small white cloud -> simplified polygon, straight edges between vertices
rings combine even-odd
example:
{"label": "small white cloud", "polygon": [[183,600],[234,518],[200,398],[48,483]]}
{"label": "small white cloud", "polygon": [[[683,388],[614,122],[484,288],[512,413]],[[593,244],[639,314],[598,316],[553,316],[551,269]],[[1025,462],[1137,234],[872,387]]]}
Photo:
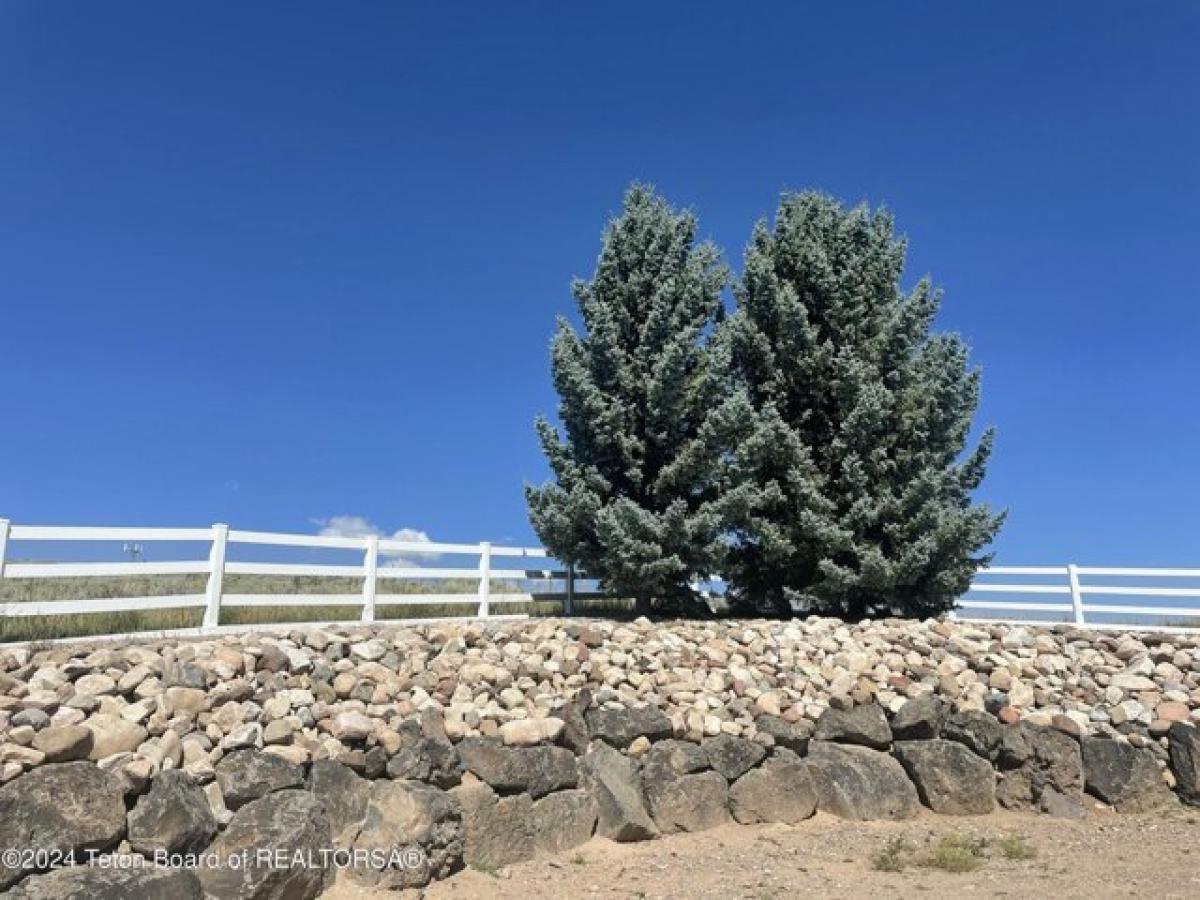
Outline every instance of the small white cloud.
{"label": "small white cloud", "polygon": [[[409,527],[402,527],[389,535],[365,517],[354,515],[336,515],[325,519],[316,519],[312,520],[319,528],[319,536],[328,536],[361,538],[371,536],[376,536],[386,539],[411,543],[431,543],[431,539],[425,531]],[[400,567],[421,565],[421,561],[438,558],[437,552],[409,551],[402,553],[381,551],[381,557],[390,565]]]}
{"label": "small white cloud", "polygon": [[319,536],[352,537],[359,538],[374,535],[382,536],[382,532],[365,517],[350,515],[338,515],[325,519],[317,519],[311,520],[320,527]]}
{"label": "small white cloud", "polygon": [[421,530],[406,527],[398,530],[391,535],[391,540],[421,543],[428,543],[432,541],[426,532]]}

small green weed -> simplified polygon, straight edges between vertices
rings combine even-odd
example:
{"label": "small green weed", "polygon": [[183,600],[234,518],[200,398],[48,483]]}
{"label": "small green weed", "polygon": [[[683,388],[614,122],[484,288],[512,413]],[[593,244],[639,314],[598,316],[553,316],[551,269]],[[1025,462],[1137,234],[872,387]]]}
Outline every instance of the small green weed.
{"label": "small green weed", "polygon": [[909,862],[913,849],[907,842],[899,838],[893,838],[882,851],[878,852],[872,859],[872,866],[875,870],[890,872],[901,872]]}
{"label": "small green weed", "polygon": [[981,867],[987,861],[983,851],[985,845],[984,841],[960,835],[946,835],[936,842],[921,856],[915,861],[918,866],[954,873],[962,873],[974,871]]}
{"label": "small green weed", "polygon": [[1005,859],[1022,861],[1034,859],[1037,855],[1037,849],[1018,835],[1011,835],[1000,839],[994,843]]}
{"label": "small green weed", "polygon": [[[983,866],[987,860],[985,853],[986,841],[962,835],[950,834],[931,842],[924,848],[918,849],[900,837],[892,838],[884,848],[871,858],[872,867],[877,871],[900,872],[911,866],[954,873],[971,872]],[[1034,849],[1017,838],[1007,840],[1000,850],[1009,858],[1032,858],[1029,856],[1013,856],[1009,854],[1029,854]]]}

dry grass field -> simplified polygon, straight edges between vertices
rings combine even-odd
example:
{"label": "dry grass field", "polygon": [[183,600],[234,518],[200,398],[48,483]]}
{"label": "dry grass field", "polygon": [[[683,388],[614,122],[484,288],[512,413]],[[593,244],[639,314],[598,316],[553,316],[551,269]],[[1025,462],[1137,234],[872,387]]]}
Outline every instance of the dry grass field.
{"label": "dry grass field", "polygon": [[[358,606],[288,606],[287,595],[316,594],[344,594],[356,597],[362,590],[362,579],[349,577],[317,577],[233,574],[224,576],[224,594],[280,594],[279,606],[222,607],[220,625],[245,625],[265,623],[322,622],[357,619]],[[35,641],[57,638],[199,627],[203,613],[201,607],[122,612],[75,614],[47,617],[0,617],[0,642]],[[97,599],[101,598],[203,594],[207,580],[205,575],[146,576],[0,580],[0,603]],[[475,615],[477,601],[413,605],[405,605],[402,598],[425,594],[475,594],[479,584],[474,580],[412,581],[381,579],[377,586],[376,618],[394,620]],[[557,594],[541,599],[535,591],[533,603],[518,604],[492,600],[490,610],[493,615],[520,614],[543,616],[560,614],[563,606]],[[620,599],[580,599],[579,611],[607,615],[626,614],[632,605]],[[518,593],[524,588],[507,582],[492,581],[491,594]]]}

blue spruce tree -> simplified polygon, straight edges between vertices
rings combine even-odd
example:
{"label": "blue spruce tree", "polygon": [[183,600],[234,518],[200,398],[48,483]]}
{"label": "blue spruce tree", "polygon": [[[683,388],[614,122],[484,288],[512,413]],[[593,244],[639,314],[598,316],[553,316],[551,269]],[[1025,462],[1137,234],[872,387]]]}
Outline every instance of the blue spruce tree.
{"label": "blue spruce tree", "polygon": [[543,544],[558,558],[580,566],[611,592],[634,599],[643,615],[655,604],[678,609],[692,598],[689,583],[710,573],[724,550],[718,462],[728,442],[725,425],[749,414],[745,402],[723,395],[707,345],[723,314],[722,293],[729,276],[714,245],[696,242],[697,221],[690,213],[677,211],[647,186],[633,185],[626,194],[622,213],[607,225],[593,278],[572,284],[584,328],[579,334],[562,318],[551,344],[553,381],[560,398],[559,416],[565,435],[541,417],[535,425],[555,479],[542,486],[525,487],[531,521]]}
{"label": "blue spruce tree", "polygon": [[970,497],[982,480],[994,437],[989,429],[969,451],[966,445],[980,394],[980,370],[968,366],[968,349],[957,335],[931,331],[941,297],[926,278],[907,294],[900,286],[907,245],[895,236],[892,216],[862,206],[847,210],[828,196],[804,193],[783,196],[772,228],[760,222],[745,254],[744,275],[736,290],[740,308],[724,323],[714,355],[728,363],[727,395],[745,392],[753,412],[733,439],[721,509],[730,537],[722,568],[743,606],[787,615],[803,610],[851,618],[889,613],[922,616],[948,611],[988,555],[984,551],[1004,519]]}

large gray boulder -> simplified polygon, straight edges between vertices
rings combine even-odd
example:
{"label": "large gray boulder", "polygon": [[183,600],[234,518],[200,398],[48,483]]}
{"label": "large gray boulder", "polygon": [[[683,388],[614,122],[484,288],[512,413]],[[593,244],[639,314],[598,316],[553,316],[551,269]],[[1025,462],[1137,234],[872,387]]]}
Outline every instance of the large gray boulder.
{"label": "large gray boulder", "polygon": [[604,707],[589,710],[584,716],[592,739],[600,739],[616,749],[626,749],[637,737],[646,736],[651,742],[672,737],[673,727],[669,718],[658,707],[629,707],[616,709]]}
{"label": "large gray boulder", "polygon": [[276,791],[302,786],[304,781],[304,772],[302,768],[274,754],[251,749],[243,749],[231,753],[221,759],[215,767],[216,780],[221,789],[227,808],[235,811],[246,804]]}
{"label": "large gray boulder", "polygon": [[81,866],[59,868],[49,873],[28,878],[15,887],[7,896],[11,900],[163,900],[202,900],[203,894],[201,883],[194,872],[188,869],[158,867],[149,865],[129,868]]}
{"label": "large gray boulder", "polygon": [[371,783],[357,775],[353,770],[341,763],[329,759],[313,761],[307,782],[309,789],[323,804],[329,819],[334,842],[339,848],[348,846],[357,836],[366,813],[370,795]]}
{"label": "large gray boulder", "polygon": [[647,809],[639,775],[628,758],[605,743],[599,741],[580,761],[582,780],[596,802],[598,810],[597,834],[621,842],[644,840],[657,836],[658,830]]}
{"label": "large gray boulder", "polygon": [[488,784],[477,783],[456,787],[450,792],[461,810],[462,832],[462,857],[467,866],[487,871],[532,858],[535,849],[532,833],[533,802],[528,794],[500,797]]}
{"label": "large gray boulder", "polygon": [[568,748],[545,745],[526,747],[507,747],[496,739],[471,737],[459,742],[458,753],[464,767],[501,794],[526,792],[536,799],[558,790],[576,787],[578,783],[578,773],[574,754]]}
{"label": "large gray boulder", "polygon": [[590,689],[582,688],[576,697],[557,709],[553,714],[565,724],[558,740],[560,744],[566,747],[578,756],[585,754],[591,740],[585,715],[592,702],[592,695]]}
{"label": "large gray boulder", "polygon": [[[123,781],[118,775],[104,771],[86,760],[41,766],[0,787],[0,848],[32,848],[53,853],[83,853],[89,850],[106,850],[115,846],[125,834],[126,816]],[[20,869],[0,860],[0,891],[33,871]]]}
{"label": "large gray boulder", "polygon": [[533,803],[529,819],[530,836],[536,849],[551,853],[558,853],[585,843],[592,837],[596,827],[599,811],[595,800],[587,790],[561,790]]}
{"label": "large gray boulder", "polygon": [[991,764],[959,743],[939,739],[914,741],[901,741],[896,743],[894,753],[914,783],[921,801],[936,813],[951,815],[982,815],[994,811],[996,776]]}
{"label": "large gray boulder", "polygon": [[1082,760],[1086,791],[1121,812],[1141,812],[1156,808],[1171,798],[1163,780],[1154,753],[1148,748],[1136,748],[1123,741],[1103,738],[1084,737],[1082,741]]}
{"label": "large gray boulder", "polygon": [[[351,847],[364,854],[384,850],[390,854],[386,865],[380,868],[356,867],[351,874],[356,880],[391,890],[420,887],[432,880],[446,877],[461,866],[463,851],[461,806],[452,794],[423,782],[378,780],[372,782],[370,795],[362,826]],[[412,859],[412,848],[420,849],[420,859]]]}
{"label": "large gray boulder", "polygon": [[755,718],[755,725],[758,731],[771,736],[776,746],[790,750],[800,756],[804,756],[815,727],[813,722],[803,719],[796,722],[791,722],[779,716],[763,714]]}
{"label": "large gray boulder", "polygon": [[937,738],[941,735],[941,731],[951,712],[950,705],[943,699],[936,695],[931,694],[909,700],[892,718],[890,725],[894,741],[927,740]]}
{"label": "large gray boulder", "polygon": [[670,779],[644,782],[645,793],[652,819],[661,833],[702,831],[728,822],[728,781],[716,770],[680,775]]}
{"label": "large gray boulder", "polygon": [[732,815],[739,823],[748,824],[766,822],[796,823],[812,816],[817,808],[818,798],[817,789],[808,767],[797,755],[783,747],[777,747],[762,765],[746,772],[730,787],[729,798]]}
{"label": "large gray boulder", "polygon": [[1078,799],[1067,797],[1051,787],[1046,787],[1042,791],[1038,801],[1038,809],[1043,813],[1052,817],[1079,820],[1085,818],[1086,812],[1083,806]]}
{"label": "large gray boulder", "polygon": [[1171,769],[1175,776],[1179,795],[1184,802],[1200,806],[1200,728],[1183,722],[1175,722],[1170,727],[1167,734],[1168,744],[1168,756]]}
{"label": "large gray boulder", "polygon": [[809,746],[808,767],[816,786],[819,809],[849,819],[862,820],[911,818],[920,812],[920,804],[916,790],[900,763],[890,755],[863,746],[814,741]]}
{"label": "large gray boulder", "polygon": [[718,741],[704,749],[694,743],[670,739],[655,743],[641,760],[641,779],[650,814],[659,830],[664,833],[705,830],[728,821],[727,779],[719,772],[705,771],[714,757],[727,768],[740,769],[742,762],[740,748]]}
{"label": "large gray boulder", "polygon": [[[1035,796],[1030,773],[1027,768],[1017,768],[999,773],[996,795],[997,802],[1006,809],[1021,810],[1036,807],[1040,798]],[[1056,799],[1065,796],[1055,790]]]}
{"label": "large gray boulder", "polygon": [[703,741],[702,748],[710,767],[721,774],[727,781],[734,781],[762,761],[766,754],[766,748],[760,744],[744,738],[723,734]]}
{"label": "large gray boulder", "polygon": [[461,781],[461,768],[459,756],[452,744],[422,736],[411,742],[402,745],[388,761],[386,767],[388,778],[425,781],[445,789],[452,787]]}
{"label": "large gray boulder", "polygon": [[666,781],[682,775],[702,771],[709,767],[709,757],[697,744],[687,741],[669,739],[654,743],[640,761],[643,783],[647,784],[657,781]]}
{"label": "large gray boulder", "polygon": [[949,716],[942,726],[940,736],[944,739],[961,743],[978,756],[993,762],[997,761],[1004,741],[1006,728],[992,714],[976,710],[962,710]]}
{"label": "large gray boulder", "polygon": [[861,745],[877,750],[887,750],[892,740],[892,732],[883,709],[876,703],[867,703],[845,710],[829,707],[818,719],[813,736],[813,742],[822,741]]}
{"label": "large gray boulder", "polygon": [[1050,785],[1064,794],[1081,793],[1084,785],[1080,744],[1075,738],[1053,727],[1028,725],[1022,722],[1020,731],[1029,747],[1030,755],[1025,764],[1033,766],[1036,783]]}
{"label": "large gray boulder", "polygon": [[[237,810],[226,829],[205,852],[217,861],[216,865],[200,867],[197,871],[206,895],[224,900],[310,900],[319,896],[332,880],[333,868],[319,864],[332,842],[329,820],[321,801],[307,791],[288,789],[272,793],[247,803]],[[318,864],[299,866],[272,864],[275,858],[290,859],[298,854]],[[259,858],[259,850],[269,850],[274,855],[269,859]]]}
{"label": "large gray boulder", "polygon": [[133,850],[151,857],[157,852],[174,853],[195,853],[203,849],[217,835],[218,825],[204,791],[187,773],[181,770],[171,769],[160,773],[153,781],[149,792],[139,798],[135,807],[128,815],[128,840]]}
{"label": "large gray boulder", "polygon": [[1070,804],[1079,804],[1083,797],[1084,781],[1080,744],[1076,739],[1055,728],[1032,725],[1023,722],[1014,729],[1006,729],[1005,742],[1000,751],[999,761],[1005,769],[997,791],[997,800],[1007,808],[1038,808],[1054,814],[1077,814]]}
{"label": "large gray boulder", "polygon": [[[1000,737],[1000,749],[996,753],[996,767],[1003,769],[1012,769],[1022,766],[1035,755],[1025,723],[1015,725],[1003,725]],[[1067,744],[1057,744],[1065,748]]]}

